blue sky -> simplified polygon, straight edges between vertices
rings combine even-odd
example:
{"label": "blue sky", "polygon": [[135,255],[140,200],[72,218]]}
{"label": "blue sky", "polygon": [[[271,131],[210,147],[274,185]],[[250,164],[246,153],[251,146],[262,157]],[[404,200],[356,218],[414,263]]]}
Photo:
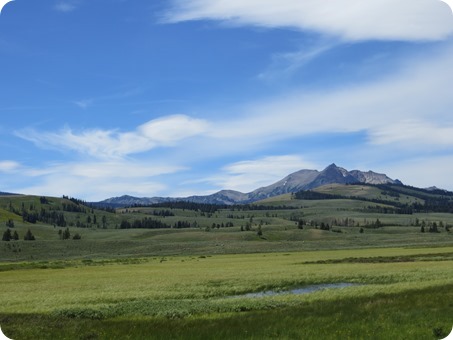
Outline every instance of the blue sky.
{"label": "blue sky", "polygon": [[382,172],[407,184],[423,187],[434,185],[452,190],[453,156],[453,14],[446,4],[437,0],[299,0],[179,0],[157,1],[131,0],[15,0],[5,5],[0,16],[0,191],[59,196],[68,195],[91,201],[126,194],[138,196],[183,196],[212,193],[222,189],[232,189],[244,192],[275,182],[290,173],[304,168],[321,170],[332,162],[345,168]]}

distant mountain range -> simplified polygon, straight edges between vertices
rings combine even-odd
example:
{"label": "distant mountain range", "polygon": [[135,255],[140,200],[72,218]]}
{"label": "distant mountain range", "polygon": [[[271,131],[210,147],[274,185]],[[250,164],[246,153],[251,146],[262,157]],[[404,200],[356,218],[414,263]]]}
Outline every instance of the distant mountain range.
{"label": "distant mountain range", "polygon": [[242,193],[238,191],[228,190],[223,190],[213,194],[204,196],[194,196],[174,198],[168,197],[144,197],[140,198],[126,195],[119,197],[110,198],[93,204],[106,207],[122,207],[136,205],[148,205],[158,203],[178,201],[186,201],[198,203],[221,204],[228,205],[252,203],[267,198],[276,196],[287,193],[293,193],[302,190],[308,190],[329,184],[402,184],[399,180],[393,180],[384,174],[376,173],[372,171],[363,172],[358,170],[349,171],[334,164],[331,164],[322,171],[314,170],[301,170],[291,174],[279,181],[266,187],[262,187],[248,193]]}
{"label": "distant mountain range", "polygon": [[15,193],[4,192],[0,191],[0,196],[7,196],[16,195],[20,195]]}

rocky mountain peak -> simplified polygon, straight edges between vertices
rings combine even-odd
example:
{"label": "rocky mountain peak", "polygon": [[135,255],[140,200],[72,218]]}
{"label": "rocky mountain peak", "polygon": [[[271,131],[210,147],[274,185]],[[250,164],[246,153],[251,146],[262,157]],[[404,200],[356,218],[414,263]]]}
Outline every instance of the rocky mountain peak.
{"label": "rocky mountain peak", "polygon": [[227,190],[220,191],[211,195],[203,196],[192,196],[184,198],[161,198],[157,197],[149,198],[138,198],[127,196],[109,199],[98,203],[113,204],[124,204],[124,206],[141,203],[148,204],[169,201],[181,200],[200,203],[225,204],[238,204],[249,203],[287,193],[293,193],[302,190],[310,190],[324,185],[333,184],[352,184],[356,183],[371,184],[402,184],[399,180],[394,180],[383,174],[376,173],[372,171],[363,172],[358,170],[349,171],[332,163],[320,172],[316,170],[300,170],[289,175],[277,182],[268,186],[259,188],[249,193],[242,193],[237,191]]}

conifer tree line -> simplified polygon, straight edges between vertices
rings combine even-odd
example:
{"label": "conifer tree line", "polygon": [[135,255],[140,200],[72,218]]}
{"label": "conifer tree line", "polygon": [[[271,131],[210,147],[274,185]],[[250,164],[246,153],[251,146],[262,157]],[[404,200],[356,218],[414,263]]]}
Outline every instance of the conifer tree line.
{"label": "conifer tree line", "polygon": [[186,228],[197,227],[197,222],[191,223],[187,221],[178,221],[171,225],[161,221],[146,217],[141,219],[137,219],[131,222],[127,220],[123,220],[120,225],[120,229],[150,229],[171,228]]}

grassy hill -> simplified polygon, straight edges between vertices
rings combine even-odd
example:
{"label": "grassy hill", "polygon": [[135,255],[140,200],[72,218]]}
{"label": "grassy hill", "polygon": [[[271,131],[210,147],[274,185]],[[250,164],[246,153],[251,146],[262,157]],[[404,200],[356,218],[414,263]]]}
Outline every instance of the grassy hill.
{"label": "grassy hill", "polygon": [[[297,199],[290,194],[274,197],[249,205],[223,206],[183,203],[171,203],[145,207],[133,207],[107,211],[87,206],[85,202],[67,197],[61,198],[13,195],[0,197],[0,223],[4,226],[0,231],[5,231],[7,222],[12,220],[20,241],[0,242],[0,258],[5,261],[48,260],[72,258],[99,258],[157,256],[184,254],[200,254],[276,252],[317,249],[335,249],[368,247],[445,245],[452,242],[453,215],[447,212],[423,211],[427,200],[450,202],[451,197],[412,188],[396,186],[342,185],[328,185],[317,189],[313,193],[323,195],[319,198]],[[23,237],[29,229],[35,237],[36,241],[24,241]],[[421,210],[403,211],[402,207],[418,206]],[[68,229],[70,238],[62,241],[62,233]],[[82,237],[78,240],[72,239],[76,233]],[[435,224],[437,232],[428,232]]]}

